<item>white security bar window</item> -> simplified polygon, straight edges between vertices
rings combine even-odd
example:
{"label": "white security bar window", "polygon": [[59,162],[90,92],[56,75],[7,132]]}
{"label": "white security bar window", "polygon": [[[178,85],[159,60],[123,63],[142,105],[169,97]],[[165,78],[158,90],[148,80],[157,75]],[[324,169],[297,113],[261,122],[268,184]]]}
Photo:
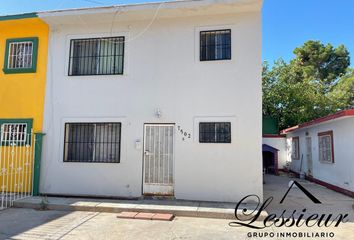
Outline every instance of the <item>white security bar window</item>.
{"label": "white security bar window", "polygon": [[301,159],[300,158],[299,140],[299,137],[293,137],[292,140],[292,159],[297,160]]}
{"label": "white security bar window", "polygon": [[38,49],[38,37],[32,37],[28,38],[7,39],[6,42],[5,56],[3,72],[7,74],[22,73],[32,73],[36,72],[37,57]]}
{"label": "white security bar window", "polygon": [[71,40],[70,48],[69,71],[69,76],[92,75],[114,75],[123,74],[124,56],[124,45],[125,37],[108,37],[106,38],[75,39]]}
{"label": "white security bar window", "polygon": [[319,160],[320,162],[329,163],[334,163],[334,159],[333,140],[333,131],[328,131],[326,132],[318,133],[319,153]]}
{"label": "white security bar window", "polygon": [[11,69],[32,68],[33,45],[33,41],[28,41],[24,42],[14,42],[10,43],[9,47],[8,68],[9,69]]}
{"label": "white security bar window", "polygon": [[229,122],[200,122],[199,125],[199,142],[202,143],[231,143],[231,123]]}
{"label": "white security bar window", "polygon": [[120,163],[120,150],[121,128],[121,123],[66,123],[65,126],[64,155],[64,162],[89,162],[112,163]]}
{"label": "white security bar window", "polygon": [[205,31],[201,31],[200,34],[200,61],[224,60],[228,60],[231,59],[231,32],[230,28],[225,30]]}
{"label": "white security bar window", "polygon": [[13,144],[24,143],[26,142],[27,128],[27,124],[25,123],[5,123],[1,124],[1,144],[11,145]]}

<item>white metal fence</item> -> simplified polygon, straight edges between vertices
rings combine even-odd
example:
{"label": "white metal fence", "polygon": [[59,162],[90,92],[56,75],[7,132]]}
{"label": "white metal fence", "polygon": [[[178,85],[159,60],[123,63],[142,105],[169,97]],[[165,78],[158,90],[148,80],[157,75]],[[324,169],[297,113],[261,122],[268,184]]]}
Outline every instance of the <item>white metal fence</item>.
{"label": "white metal fence", "polygon": [[32,195],[33,187],[32,178],[33,180],[33,171],[35,143],[35,136],[32,130],[28,133],[27,128],[20,124],[4,124],[1,126],[0,137],[1,135],[0,144],[0,210],[7,208],[12,206],[14,201],[23,198],[27,197]]}

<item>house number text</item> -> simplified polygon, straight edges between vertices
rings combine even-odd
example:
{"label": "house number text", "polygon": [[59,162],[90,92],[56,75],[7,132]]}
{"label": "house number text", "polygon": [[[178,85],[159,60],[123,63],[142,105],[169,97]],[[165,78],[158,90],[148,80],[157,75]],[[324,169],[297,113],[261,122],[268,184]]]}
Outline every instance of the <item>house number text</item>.
{"label": "house number text", "polygon": [[182,139],[184,142],[186,138],[190,139],[191,138],[191,134],[185,131],[180,127],[182,126],[177,126],[177,129],[180,134],[181,134],[182,138]]}

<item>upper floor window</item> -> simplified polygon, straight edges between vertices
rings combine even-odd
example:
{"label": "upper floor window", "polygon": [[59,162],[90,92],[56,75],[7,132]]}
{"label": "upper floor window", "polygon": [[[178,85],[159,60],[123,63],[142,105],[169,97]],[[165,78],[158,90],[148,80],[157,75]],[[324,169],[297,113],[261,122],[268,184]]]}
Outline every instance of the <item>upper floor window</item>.
{"label": "upper floor window", "polygon": [[231,123],[229,122],[200,122],[199,125],[199,142],[202,143],[231,143]]}
{"label": "upper floor window", "polygon": [[69,76],[92,75],[112,75],[123,74],[124,56],[124,47],[125,37],[107,37],[105,38],[75,39],[71,40],[70,47],[69,72]]}
{"label": "upper floor window", "polygon": [[227,60],[231,59],[231,32],[230,28],[225,30],[205,31],[201,31],[200,34],[200,61],[223,60]]}
{"label": "upper floor window", "polygon": [[292,159],[297,160],[301,159],[300,158],[300,150],[299,141],[299,137],[293,137],[292,140]]}
{"label": "upper floor window", "polygon": [[333,131],[328,131],[326,132],[318,133],[319,153],[319,161],[321,162],[330,163],[334,163],[334,158],[333,139]]}
{"label": "upper floor window", "polygon": [[3,72],[7,73],[31,73],[36,72],[37,55],[38,45],[38,38],[21,38],[19,39],[8,39],[6,42],[6,48],[4,66]]}

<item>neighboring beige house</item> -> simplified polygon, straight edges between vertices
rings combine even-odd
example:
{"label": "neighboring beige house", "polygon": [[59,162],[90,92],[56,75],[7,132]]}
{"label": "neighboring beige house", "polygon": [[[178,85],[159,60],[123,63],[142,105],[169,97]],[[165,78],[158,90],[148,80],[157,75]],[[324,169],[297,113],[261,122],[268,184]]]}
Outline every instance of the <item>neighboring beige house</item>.
{"label": "neighboring beige house", "polygon": [[340,111],[331,115],[317,119],[283,130],[282,133],[286,134],[287,142],[287,154],[288,159],[291,163],[290,170],[299,174],[304,174],[309,179],[332,189],[354,197],[354,163],[353,159],[354,153],[354,109]]}
{"label": "neighboring beige house", "polygon": [[235,202],[250,194],[263,195],[261,153],[262,133],[261,42],[261,0],[188,0],[182,1],[164,2],[44,12],[37,15],[50,26],[49,41],[49,58],[46,90],[44,124],[45,139],[43,150],[40,193],[50,195],[102,196],[136,198],[146,195],[166,195],[181,199]]}

